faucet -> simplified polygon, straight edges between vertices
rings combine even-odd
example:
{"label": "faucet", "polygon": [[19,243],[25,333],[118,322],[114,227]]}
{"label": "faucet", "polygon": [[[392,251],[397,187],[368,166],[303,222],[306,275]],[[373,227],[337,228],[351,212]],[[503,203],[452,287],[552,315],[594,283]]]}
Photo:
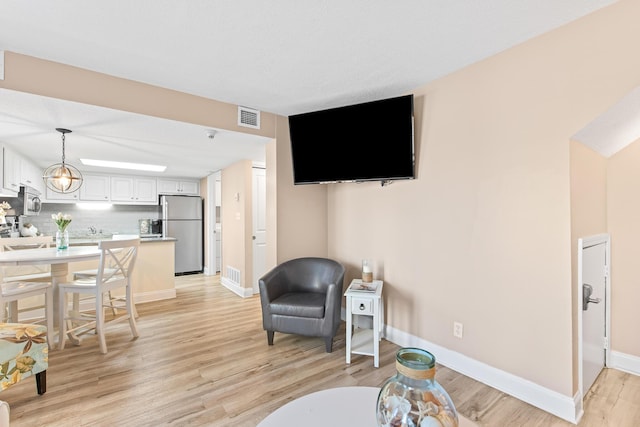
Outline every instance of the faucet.
{"label": "faucet", "polygon": [[96,228],[94,226],[90,226],[89,229],[90,234],[96,234],[97,232]]}

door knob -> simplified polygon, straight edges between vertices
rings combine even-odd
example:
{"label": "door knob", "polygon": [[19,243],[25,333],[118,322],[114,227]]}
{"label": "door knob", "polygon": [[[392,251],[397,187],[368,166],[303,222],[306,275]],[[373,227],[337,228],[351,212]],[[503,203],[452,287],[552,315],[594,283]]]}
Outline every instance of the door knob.
{"label": "door knob", "polygon": [[587,284],[583,284],[583,311],[586,311],[588,308],[588,303],[592,303],[597,304],[601,302],[601,298],[592,298],[591,296],[593,292],[593,288],[591,285]]}

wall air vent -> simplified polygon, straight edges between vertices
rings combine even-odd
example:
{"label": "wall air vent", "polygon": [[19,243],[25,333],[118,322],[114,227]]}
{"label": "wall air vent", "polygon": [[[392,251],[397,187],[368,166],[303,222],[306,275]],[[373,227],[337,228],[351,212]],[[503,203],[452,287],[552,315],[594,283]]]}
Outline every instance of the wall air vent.
{"label": "wall air vent", "polygon": [[260,111],[254,109],[238,106],[238,125],[241,126],[257,129],[260,129]]}

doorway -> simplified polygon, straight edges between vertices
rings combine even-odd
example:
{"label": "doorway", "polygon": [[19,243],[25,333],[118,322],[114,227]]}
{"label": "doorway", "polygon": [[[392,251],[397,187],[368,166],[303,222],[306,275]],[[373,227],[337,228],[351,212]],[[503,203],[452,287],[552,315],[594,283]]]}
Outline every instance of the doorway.
{"label": "doorway", "polygon": [[586,237],[578,240],[578,280],[577,287],[578,302],[579,360],[579,389],[583,397],[589,390],[604,367],[608,365],[610,354],[608,339],[610,335],[610,276],[609,272],[610,260],[610,238],[608,234]]}
{"label": "doorway", "polygon": [[252,223],[253,230],[252,239],[253,263],[253,270],[252,286],[254,295],[259,293],[258,282],[259,278],[265,273],[266,263],[266,172],[264,168],[257,167],[253,167],[253,183],[252,206],[253,204]]}

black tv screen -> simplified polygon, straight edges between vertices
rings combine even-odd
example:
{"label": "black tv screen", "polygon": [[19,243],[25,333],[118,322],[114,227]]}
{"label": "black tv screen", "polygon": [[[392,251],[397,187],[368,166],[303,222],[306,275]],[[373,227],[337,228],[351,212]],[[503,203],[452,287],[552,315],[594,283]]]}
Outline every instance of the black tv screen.
{"label": "black tv screen", "polygon": [[294,184],[332,183],[336,182],[383,181],[414,178],[413,94],[342,107],[289,116],[289,126],[293,166]]}

